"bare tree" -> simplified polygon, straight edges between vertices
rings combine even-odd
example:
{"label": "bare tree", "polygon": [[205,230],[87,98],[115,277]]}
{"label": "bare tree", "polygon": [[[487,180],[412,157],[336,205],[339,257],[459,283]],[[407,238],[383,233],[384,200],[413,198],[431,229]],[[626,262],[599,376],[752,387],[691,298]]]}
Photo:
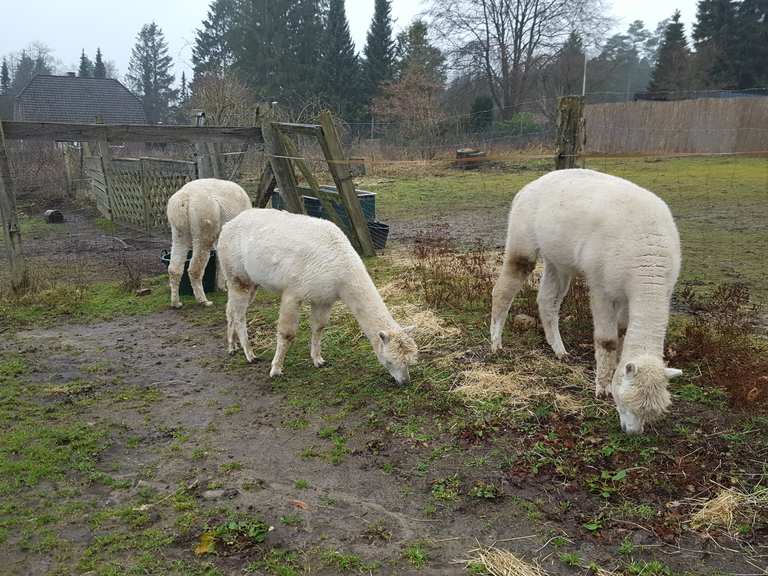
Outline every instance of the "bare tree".
{"label": "bare tree", "polygon": [[577,32],[583,37],[599,36],[607,28],[608,20],[604,17],[603,0],[429,0],[428,15],[431,19],[433,27],[453,59],[453,64],[464,73],[474,70],[482,72],[488,85],[488,89],[503,117],[508,118],[516,113],[525,99],[531,97],[536,78],[536,72],[546,65],[572,32]]}
{"label": "bare tree", "polygon": [[207,124],[214,126],[252,126],[257,114],[257,106],[252,92],[232,74],[225,73],[221,75],[207,74],[195,80],[192,85],[191,108],[205,110]]}

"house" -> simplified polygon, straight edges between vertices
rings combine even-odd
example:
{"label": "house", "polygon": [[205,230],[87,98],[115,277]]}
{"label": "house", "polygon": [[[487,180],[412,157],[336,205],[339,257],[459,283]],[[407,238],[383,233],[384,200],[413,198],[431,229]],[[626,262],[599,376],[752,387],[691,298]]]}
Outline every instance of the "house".
{"label": "house", "polygon": [[115,79],[89,78],[76,77],[73,72],[65,76],[36,75],[15,98],[13,106],[13,119],[17,121],[79,123],[89,123],[102,122],[106,124],[147,124],[147,119],[141,101],[128,90],[125,86]]}

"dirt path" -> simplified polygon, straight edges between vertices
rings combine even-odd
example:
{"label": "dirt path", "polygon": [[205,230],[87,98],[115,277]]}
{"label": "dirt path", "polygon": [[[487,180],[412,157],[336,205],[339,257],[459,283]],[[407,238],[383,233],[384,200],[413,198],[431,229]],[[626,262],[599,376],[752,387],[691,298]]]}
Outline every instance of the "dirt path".
{"label": "dirt path", "polygon": [[[317,560],[336,550],[376,565],[376,574],[467,574],[464,566],[453,563],[478,545],[496,542],[528,557],[539,557],[550,574],[574,574],[559,559],[553,539],[575,529],[559,521],[557,509],[559,490],[555,485],[510,484],[508,497],[490,502],[475,501],[443,506],[425,516],[432,485],[411,473],[426,451],[412,443],[389,443],[377,450],[377,432],[352,436],[348,456],[334,464],[322,458],[303,457],[310,450],[328,445],[322,434],[330,409],[305,417],[302,411],[287,404],[266,378],[267,365],[244,366],[224,356],[221,325],[214,328],[192,324],[193,315],[168,311],[156,315],[83,326],[64,325],[53,329],[22,331],[0,351],[18,350],[34,369],[30,381],[52,387],[85,380],[99,383],[95,401],[82,414],[83,421],[112,430],[110,448],[102,455],[98,468],[122,484],[120,488],[86,485],[78,499],[104,511],[131,508],[140,496],[154,504],[142,526],[174,535],[161,552],[164,559],[196,562],[193,550],[205,525],[201,518],[216,519],[237,513],[258,516],[275,528],[266,541],[269,547],[298,551],[312,566],[312,574],[337,574],[344,570]],[[745,574],[753,570],[736,555],[710,556],[695,542],[681,543],[681,548],[661,546],[641,531],[626,531],[637,545],[654,544],[654,554],[679,565],[694,567],[704,560],[711,569],[720,564]],[[99,544],[113,529],[84,518],[59,531],[58,537],[69,542],[71,567],[87,548],[90,554],[111,554],[110,560],[134,559],[132,551],[99,550]],[[22,553],[12,545],[0,555],[13,574],[47,574],[55,564],[46,554]],[[573,544],[580,557],[609,566],[616,555],[615,545],[592,540]],[[240,574],[257,552],[248,550],[216,557],[215,564],[224,574]],[[179,531],[184,508],[168,506],[169,500],[182,487],[190,487],[191,507],[197,510],[194,525]],[[408,558],[408,547],[423,542],[430,559],[425,567],[416,570]],[[341,424],[346,429],[364,429],[365,408]],[[544,516],[526,515],[524,501],[540,501]],[[437,463],[447,474],[453,465],[449,459]],[[369,573],[353,562],[351,573]],[[461,458],[473,456],[472,447]],[[386,461],[394,465],[386,472]]]}

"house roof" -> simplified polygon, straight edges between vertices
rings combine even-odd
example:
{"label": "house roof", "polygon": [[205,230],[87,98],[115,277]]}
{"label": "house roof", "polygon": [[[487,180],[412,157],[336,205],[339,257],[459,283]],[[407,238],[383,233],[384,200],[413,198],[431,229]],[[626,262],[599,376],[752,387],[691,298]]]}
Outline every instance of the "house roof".
{"label": "house roof", "polygon": [[118,81],[114,79],[86,78],[70,76],[36,75],[15,98],[15,120],[46,122],[93,123],[100,120],[107,124],[147,124],[147,119],[140,100]]}

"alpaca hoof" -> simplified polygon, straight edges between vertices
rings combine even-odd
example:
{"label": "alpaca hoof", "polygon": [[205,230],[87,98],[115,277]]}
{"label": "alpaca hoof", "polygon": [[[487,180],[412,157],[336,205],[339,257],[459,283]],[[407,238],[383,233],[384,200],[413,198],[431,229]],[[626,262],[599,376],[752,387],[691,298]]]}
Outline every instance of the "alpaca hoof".
{"label": "alpaca hoof", "polygon": [[279,377],[283,375],[283,372],[281,368],[273,367],[270,371],[270,376],[271,378],[275,378]]}
{"label": "alpaca hoof", "polygon": [[181,302],[177,302],[175,303],[171,303],[171,307],[174,309],[181,309],[183,305]]}
{"label": "alpaca hoof", "polygon": [[207,301],[200,302],[201,305],[205,307],[209,307],[213,305],[213,302],[211,301],[205,300]]}
{"label": "alpaca hoof", "polygon": [[313,360],[314,366],[317,368],[321,368],[325,366],[326,364],[325,360],[321,358],[320,358],[316,360]]}
{"label": "alpaca hoof", "polygon": [[561,352],[555,352],[555,355],[558,360],[562,361],[566,361],[570,359],[570,355],[567,351],[563,351]]}

